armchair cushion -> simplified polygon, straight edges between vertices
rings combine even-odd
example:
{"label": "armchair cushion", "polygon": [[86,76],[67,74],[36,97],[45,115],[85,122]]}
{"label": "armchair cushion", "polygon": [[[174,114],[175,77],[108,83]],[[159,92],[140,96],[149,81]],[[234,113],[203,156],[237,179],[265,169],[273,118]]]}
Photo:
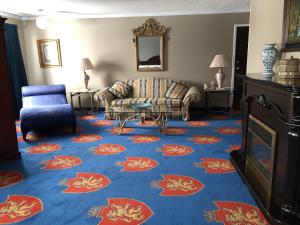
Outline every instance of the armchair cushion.
{"label": "armchair cushion", "polygon": [[172,82],[172,83],[167,91],[165,95],[166,98],[176,98],[183,99],[186,93],[188,92],[189,88],[181,84],[176,82]]}
{"label": "armchair cushion", "polygon": [[70,104],[58,104],[60,105],[38,106],[28,107],[22,108],[20,112],[21,128],[24,131],[38,129],[46,127],[54,127],[63,125],[66,126],[75,126],[76,122],[76,119],[73,112],[72,108]]}
{"label": "armchair cushion", "polygon": [[67,103],[66,94],[64,85],[42,85],[38,86],[28,86],[22,88],[22,95],[23,107],[20,112],[21,130],[22,131],[24,140],[26,140],[26,135],[29,131],[37,129],[52,127],[71,126],[75,133],[76,127],[76,118],[71,105]]}
{"label": "armchair cushion", "polygon": [[129,95],[132,89],[132,87],[126,83],[124,82],[119,81],[115,81],[113,85],[109,88],[108,87],[108,91],[112,93],[115,97],[124,99],[125,98]]}

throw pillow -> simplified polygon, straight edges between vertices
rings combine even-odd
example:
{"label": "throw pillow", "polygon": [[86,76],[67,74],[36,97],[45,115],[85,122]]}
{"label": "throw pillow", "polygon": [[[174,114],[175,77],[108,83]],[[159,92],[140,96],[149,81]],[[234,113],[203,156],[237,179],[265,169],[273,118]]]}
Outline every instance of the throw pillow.
{"label": "throw pillow", "polygon": [[180,99],[184,98],[185,94],[188,92],[189,88],[181,84],[176,82],[172,82],[170,86],[165,95],[165,97],[170,98],[180,98]]}
{"label": "throw pillow", "polygon": [[127,97],[130,93],[132,88],[131,86],[124,82],[119,81],[115,81],[113,85],[109,88],[108,87],[108,91],[112,93],[116,98],[122,98],[122,99]]}

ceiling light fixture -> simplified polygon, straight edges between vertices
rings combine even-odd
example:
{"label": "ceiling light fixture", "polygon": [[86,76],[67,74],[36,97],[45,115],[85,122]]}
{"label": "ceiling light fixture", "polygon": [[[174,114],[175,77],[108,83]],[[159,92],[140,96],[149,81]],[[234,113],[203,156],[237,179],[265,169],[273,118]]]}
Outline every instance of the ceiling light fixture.
{"label": "ceiling light fixture", "polygon": [[39,29],[45,30],[48,26],[48,21],[46,17],[44,16],[40,16],[42,17],[38,17],[36,20],[36,24]]}
{"label": "ceiling light fixture", "polygon": [[[48,20],[46,16],[39,16],[36,20],[36,24],[39,29],[45,30],[48,26]],[[40,12],[44,12],[44,10],[43,9],[39,9],[36,11]]]}

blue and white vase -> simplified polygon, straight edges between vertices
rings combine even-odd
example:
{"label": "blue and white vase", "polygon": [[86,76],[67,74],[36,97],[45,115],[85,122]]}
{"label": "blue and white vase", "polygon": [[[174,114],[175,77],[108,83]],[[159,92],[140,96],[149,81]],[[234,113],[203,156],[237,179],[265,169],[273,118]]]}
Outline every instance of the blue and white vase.
{"label": "blue and white vase", "polygon": [[273,67],[277,60],[278,56],[278,51],[275,47],[276,44],[274,43],[270,44],[265,44],[265,46],[262,52],[262,59],[264,67],[264,72],[262,73],[265,78],[272,78],[274,75]]}

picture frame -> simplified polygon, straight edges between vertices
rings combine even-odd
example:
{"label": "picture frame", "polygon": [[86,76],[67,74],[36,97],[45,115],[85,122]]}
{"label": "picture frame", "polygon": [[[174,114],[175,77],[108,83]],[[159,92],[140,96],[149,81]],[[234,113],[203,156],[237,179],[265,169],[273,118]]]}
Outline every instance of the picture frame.
{"label": "picture frame", "polygon": [[61,53],[60,46],[60,40],[58,39],[39,39],[41,40],[37,40],[37,44],[39,56],[40,67],[42,68],[61,67],[62,67]]}
{"label": "picture frame", "polygon": [[283,31],[283,39],[282,43],[283,47],[282,51],[284,52],[295,51],[299,51],[300,49],[300,0],[285,0],[284,5],[284,10]]}

